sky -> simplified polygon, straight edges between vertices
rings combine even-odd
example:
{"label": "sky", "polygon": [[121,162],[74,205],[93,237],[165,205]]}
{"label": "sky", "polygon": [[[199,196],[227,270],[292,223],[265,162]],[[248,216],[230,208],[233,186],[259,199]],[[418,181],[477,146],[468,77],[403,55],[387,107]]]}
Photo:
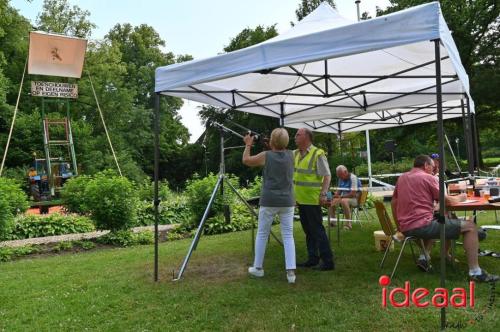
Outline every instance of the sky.
{"label": "sky", "polygon": [[[166,43],[165,51],[170,51],[176,54],[188,54],[198,59],[214,56],[222,52],[234,37],[245,28],[254,28],[259,25],[268,26],[275,24],[279,33],[289,30],[291,21],[297,22],[295,12],[301,0],[134,0],[69,0],[68,2],[90,12],[89,20],[98,26],[92,31],[91,39],[102,39],[107,32],[117,23],[129,23],[133,25],[147,24],[153,27]],[[185,100],[184,105],[179,112],[183,124],[188,128],[191,135],[190,142],[196,141],[204,129],[197,114],[199,103]],[[43,0],[10,0],[11,5],[34,24],[38,14],[42,11]],[[335,0],[336,7],[340,14],[353,20],[357,19],[355,0]],[[376,6],[385,8],[390,4],[389,0],[362,0],[360,4],[360,12],[368,12],[374,17]]]}

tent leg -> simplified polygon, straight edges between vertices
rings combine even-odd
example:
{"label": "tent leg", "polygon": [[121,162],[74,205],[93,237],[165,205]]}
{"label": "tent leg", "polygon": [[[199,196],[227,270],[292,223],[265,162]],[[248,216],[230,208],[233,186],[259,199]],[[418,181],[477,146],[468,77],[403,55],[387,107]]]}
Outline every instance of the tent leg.
{"label": "tent leg", "polygon": [[[470,137],[469,112],[465,113],[465,108],[464,101],[465,100],[461,99],[461,106],[463,122],[464,135],[465,139],[466,152],[468,164],[468,170],[469,176],[473,176],[474,167],[473,162],[472,151],[470,141]],[[468,100],[467,103],[468,105]]]}
{"label": "tent leg", "polygon": [[[434,40],[435,50],[435,62],[436,80],[437,124],[438,146],[439,154],[441,157],[441,164],[445,166],[444,135],[442,101],[441,70],[440,43],[440,39]],[[440,287],[445,288],[446,263],[445,258],[446,253],[445,250],[445,229],[444,225],[445,219],[445,204],[444,167],[440,167],[439,172],[439,210],[440,234],[441,249],[440,280]],[[446,311],[444,307],[441,310],[441,330],[446,329]]]}
{"label": "tent leg", "polygon": [[368,172],[369,186],[371,189],[372,185],[372,178],[371,159],[370,138],[369,130],[366,130],[365,133],[366,138],[367,154]]}
{"label": "tent leg", "polygon": [[154,121],[154,214],[155,218],[154,233],[154,281],[157,282],[158,280],[158,252],[159,236],[158,232],[159,216],[159,189],[158,185],[159,173],[159,126],[160,118],[159,110],[160,100],[160,96],[157,92],[155,95],[154,114],[155,112]]}

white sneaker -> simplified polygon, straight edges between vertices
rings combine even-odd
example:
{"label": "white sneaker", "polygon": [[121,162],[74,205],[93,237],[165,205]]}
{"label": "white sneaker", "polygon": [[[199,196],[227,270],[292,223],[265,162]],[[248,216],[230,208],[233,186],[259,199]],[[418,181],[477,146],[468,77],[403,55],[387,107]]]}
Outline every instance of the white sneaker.
{"label": "white sneaker", "polygon": [[295,283],[296,279],[295,271],[291,270],[287,271],[287,277],[288,283]]}
{"label": "white sneaker", "polygon": [[256,277],[263,277],[264,275],[264,270],[262,269],[258,269],[252,266],[248,268],[248,273]]}

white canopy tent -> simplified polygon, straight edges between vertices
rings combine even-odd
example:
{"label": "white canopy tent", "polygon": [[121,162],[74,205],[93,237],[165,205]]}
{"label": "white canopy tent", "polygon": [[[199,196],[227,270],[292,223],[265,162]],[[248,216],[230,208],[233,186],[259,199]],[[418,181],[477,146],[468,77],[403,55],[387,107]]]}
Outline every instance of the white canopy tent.
{"label": "white canopy tent", "polygon": [[157,68],[155,92],[180,97],[220,107],[279,118],[285,126],[294,128],[307,127],[313,130],[338,134],[347,132],[390,127],[436,120],[436,99],[435,48],[432,40],[440,40],[443,115],[444,119],[462,116],[461,99],[470,99],[468,77],[460,61],[458,52],[441,12],[439,3],[435,2],[362,22],[353,22],[341,16],[325,2],[287,32],[257,45],[215,57]]}
{"label": "white canopy tent", "polygon": [[[444,158],[444,144],[443,119],[465,116],[465,107],[469,115],[475,111],[470,97],[468,77],[461,63],[457,49],[444,19],[438,1],[365,21],[353,22],[341,16],[325,2],[287,32],[257,45],[215,57],[157,68],[155,77],[156,107],[156,131],[158,135],[159,99],[161,94],[180,97],[219,107],[278,118],[282,125],[294,128],[306,127],[316,131],[339,134],[350,132],[437,121],[439,154]],[[445,287],[444,169],[440,168],[440,203],[439,220],[441,224],[441,287]],[[158,147],[155,156],[155,182],[158,178]],[[441,328],[445,327],[445,309],[441,308]],[[157,281],[157,251],[155,251],[155,277]],[[155,192],[156,212],[158,207],[157,186]],[[469,122],[465,121],[465,130],[471,129]],[[469,161],[471,158],[471,142],[469,141]],[[190,249],[183,268],[192,253]]]}

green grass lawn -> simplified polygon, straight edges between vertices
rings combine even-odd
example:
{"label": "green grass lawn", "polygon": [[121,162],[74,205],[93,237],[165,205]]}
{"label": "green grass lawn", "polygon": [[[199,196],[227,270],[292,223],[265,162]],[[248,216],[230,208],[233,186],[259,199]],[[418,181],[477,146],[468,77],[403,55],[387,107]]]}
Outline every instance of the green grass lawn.
{"label": "green grass lawn", "polygon": [[[181,331],[189,330],[256,331],[430,331],[439,329],[439,308],[381,308],[381,288],[377,282],[382,272],[378,267],[382,254],[374,249],[373,231],[379,229],[378,220],[361,227],[355,223],[353,232],[343,231],[340,247],[333,236],[332,241],[336,256],[337,269],[332,272],[298,271],[296,285],[289,285],[286,281],[282,248],[273,240],[269,242],[265,263],[265,277],[261,279],[250,278],[245,271],[252,261],[249,231],[202,238],[181,281],[172,282],[172,273],[179,268],[191,240],[162,243],[160,247],[160,283],[153,283],[153,246],[143,246],[121,249],[111,249],[77,254],[27,259],[0,264],[0,330],[11,331],[97,330],[102,331]],[[462,325],[461,331],[496,331],[500,330],[499,313],[500,303],[498,287],[494,292],[497,298],[492,308],[488,308],[491,289],[489,285],[476,285],[476,307],[463,309],[448,308],[448,322]],[[411,281],[412,288],[425,287],[432,289],[439,287],[438,254],[437,248],[434,253],[435,272],[426,274],[418,271],[411,261],[410,251],[406,252],[391,286],[402,286],[405,280]],[[447,288],[467,287],[465,259],[462,248],[457,248],[457,256],[461,263],[453,269],[448,267]],[[500,232],[490,231],[487,239],[481,243],[481,248],[500,251]],[[305,259],[305,246],[300,224],[296,222],[295,229],[298,262]],[[491,257],[480,257],[481,266],[492,272],[500,273],[500,259]],[[480,214],[480,223],[495,223],[493,213]],[[383,272],[389,273],[397,253],[393,252]]]}

